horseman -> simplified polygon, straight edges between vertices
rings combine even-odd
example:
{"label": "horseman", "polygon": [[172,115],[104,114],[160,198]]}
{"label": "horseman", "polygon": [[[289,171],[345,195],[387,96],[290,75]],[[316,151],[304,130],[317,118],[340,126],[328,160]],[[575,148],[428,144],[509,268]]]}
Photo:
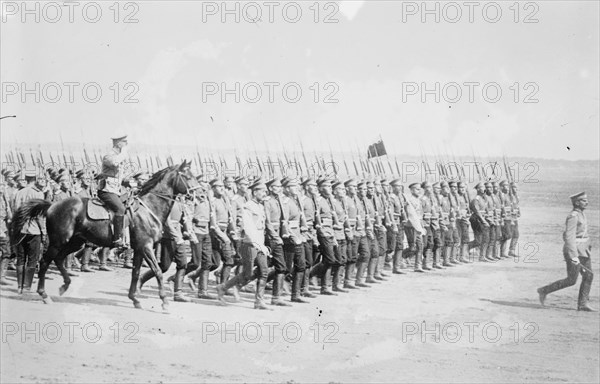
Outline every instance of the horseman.
{"label": "horseman", "polygon": [[123,134],[118,134],[112,137],[113,147],[112,152],[104,156],[102,160],[102,170],[98,177],[99,181],[98,188],[98,196],[110,210],[114,211],[113,222],[114,229],[113,234],[113,248],[122,248],[124,244],[122,232],[123,230],[125,207],[120,198],[120,187],[123,176],[122,171],[122,167],[128,157],[127,144],[127,135]]}

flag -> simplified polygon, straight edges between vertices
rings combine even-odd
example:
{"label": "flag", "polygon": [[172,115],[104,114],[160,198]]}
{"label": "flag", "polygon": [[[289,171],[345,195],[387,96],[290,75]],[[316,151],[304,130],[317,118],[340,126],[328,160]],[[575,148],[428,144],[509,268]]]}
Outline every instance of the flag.
{"label": "flag", "polygon": [[369,159],[372,158],[387,155],[387,150],[386,152],[385,146],[382,139],[379,139],[378,141],[373,144],[369,145],[367,154]]}

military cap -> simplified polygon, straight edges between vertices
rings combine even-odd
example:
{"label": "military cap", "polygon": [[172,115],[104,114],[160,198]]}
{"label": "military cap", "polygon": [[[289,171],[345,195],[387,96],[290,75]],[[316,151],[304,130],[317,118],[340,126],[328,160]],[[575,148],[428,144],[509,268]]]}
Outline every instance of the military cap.
{"label": "military cap", "polygon": [[499,185],[501,186],[506,185],[508,185],[508,181],[507,180],[504,180],[500,181]]}
{"label": "military cap", "polygon": [[462,181],[459,181],[457,184],[458,187],[462,187],[466,186],[466,183]]}
{"label": "military cap", "polygon": [[317,179],[317,184],[319,187],[326,186],[331,186],[331,180],[325,177],[323,177],[318,180]]}
{"label": "military cap", "polygon": [[26,170],[22,172],[23,174],[22,178],[23,177],[26,180],[35,180],[37,176],[36,171],[34,170]]}
{"label": "military cap", "polygon": [[586,192],[584,191],[583,191],[570,196],[571,201],[575,202],[581,199],[587,198]]}
{"label": "military cap", "polygon": [[484,183],[484,185],[485,187],[493,185],[490,183],[492,182],[487,181]]}
{"label": "military cap", "polygon": [[384,186],[390,185],[388,181],[386,180],[388,179],[382,179],[381,181],[381,185]]}
{"label": "military cap", "polygon": [[118,131],[114,133],[111,138],[114,141],[119,141],[126,140],[128,135],[122,131]]}
{"label": "military cap", "polygon": [[440,184],[439,182],[439,186],[443,188],[443,187],[447,187],[449,186],[448,182],[444,180],[444,182],[443,180]]}
{"label": "military cap", "polygon": [[377,177],[373,180],[373,185],[382,185],[382,181],[381,178]]}
{"label": "military cap", "polygon": [[261,178],[257,178],[249,185],[249,189],[253,190],[262,189],[266,189],[267,187],[263,179]]}
{"label": "military cap", "polygon": [[282,186],[281,179],[276,177],[267,182],[266,185],[267,187],[276,186]]}
{"label": "military cap", "polygon": [[418,187],[424,184],[426,182],[422,183],[415,182],[410,184],[409,185],[409,189],[414,189],[412,188]]}
{"label": "military cap", "polygon": [[345,181],[344,184],[346,187],[353,186],[357,186],[357,184],[356,180],[352,179],[349,179]]}
{"label": "military cap", "polygon": [[357,187],[359,187],[363,186],[367,184],[367,181],[363,180],[361,180],[357,183]]}
{"label": "military cap", "polygon": [[303,179],[301,183],[303,187],[304,186],[311,185],[316,185],[316,181],[311,177],[307,177]]}
{"label": "military cap", "polygon": [[80,169],[75,172],[75,177],[78,179],[80,179],[84,177],[85,173],[83,169]]}
{"label": "military cap", "polygon": [[281,180],[281,182],[282,186],[287,187],[295,185],[299,185],[299,182],[297,178],[293,177],[285,177],[285,178]]}
{"label": "military cap", "polygon": [[15,172],[11,170],[6,170],[4,173],[5,178],[10,179],[14,179],[16,176]]}
{"label": "military cap", "polygon": [[491,185],[493,186],[498,184],[497,181],[491,181]]}
{"label": "military cap", "polygon": [[440,187],[440,183],[438,182],[436,182],[432,184],[432,187],[436,188]]}
{"label": "military cap", "polygon": [[450,181],[448,184],[449,187],[457,186],[457,182],[455,181]]}
{"label": "military cap", "polygon": [[231,176],[226,176],[223,180],[223,182],[234,182],[234,178]]}
{"label": "military cap", "polygon": [[480,182],[478,182],[475,186],[474,188],[477,189],[481,187],[484,187],[484,183]]}
{"label": "military cap", "polygon": [[57,175],[55,180],[57,183],[64,182],[68,181],[68,176],[66,172],[62,172]]}
{"label": "military cap", "polygon": [[224,186],[223,182],[218,178],[213,178],[209,183],[211,187],[222,186]]}
{"label": "military cap", "polygon": [[423,181],[421,184],[421,188],[425,188],[429,186],[431,186],[431,184],[427,181]]}
{"label": "military cap", "polygon": [[332,184],[332,188],[334,189],[338,187],[339,186],[343,186],[343,182],[340,180],[335,180]]}
{"label": "military cap", "polygon": [[396,178],[396,179],[391,180],[389,184],[391,185],[389,186],[394,186],[398,185],[401,186],[402,184],[402,180],[400,178]]}
{"label": "military cap", "polygon": [[236,184],[249,184],[249,183],[247,178],[243,176],[240,176],[236,177],[235,180],[234,180]]}
{"label": "military cap", "polygon": [[514,181],[512,181],[511,183],[510,181],[510,186],[515,186],[518,184]]}

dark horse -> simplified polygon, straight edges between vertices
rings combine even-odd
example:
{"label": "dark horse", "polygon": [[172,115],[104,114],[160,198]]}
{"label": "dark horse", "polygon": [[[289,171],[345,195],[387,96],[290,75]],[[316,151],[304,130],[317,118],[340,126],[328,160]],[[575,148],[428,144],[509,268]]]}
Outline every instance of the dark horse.
{"label": "dark horse", "polygon": [[[126,215],[129,221],[130,241],[134,254],[132,277],[128,296],[136,308],[143,308],[135,295],[143,259],[144,258],[156,276],[159,288],[159,296],[163,301],[162,306],[164,310],[168,310],[168,302],[163,284],[162,273],[154,252],[154,246],[161,238],[163,224],[166,220],[174,203],[176,194],[185,194],[198,185],[190,170],[190,163],[184,161],[181,165],[177,165],[157,171],[142,187],[132,206],[128,208]],[[37,199],[26,202],[18,209],[13,220],[13,234],[18,234],[25,223],[40,215],[45,215],[49,242],[48,249],[44,254],[40,262],[38,287],[37,292],[42,296],[43,302],[49,304],[53,302],[45,291],[45,275],[52,260],[61,273],[64,282],[59,291],[61,296],[68,288],[71,282],[63,261],[68,255],[81,249],[87,241],[105,247],[111,247],[112,241],[109,220],[90,220],[87,215],[87,199],[72,197],[55,203]]]}

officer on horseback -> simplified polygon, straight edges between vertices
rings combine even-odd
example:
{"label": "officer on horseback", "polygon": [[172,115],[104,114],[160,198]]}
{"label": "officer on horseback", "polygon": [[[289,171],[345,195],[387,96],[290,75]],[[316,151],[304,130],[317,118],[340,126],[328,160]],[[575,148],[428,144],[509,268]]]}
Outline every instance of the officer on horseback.
{"label": "officer on horseback", "polygon": [[102,200],[107,207],[114,212],[113,221],[114,228],[113,235],[113,247],[120,248],[124,247],[123,235],[122,237],[125,209],[125,207],[120,198],[120,188],[123,175],[122,176],[121,167],[128,157],[127,148],[127,135],[123,134],[118,134],[112,137],[113,145],[113,151],[102,158],[102,170],[98,177],[99,181],[98,188],[98,198]]}

